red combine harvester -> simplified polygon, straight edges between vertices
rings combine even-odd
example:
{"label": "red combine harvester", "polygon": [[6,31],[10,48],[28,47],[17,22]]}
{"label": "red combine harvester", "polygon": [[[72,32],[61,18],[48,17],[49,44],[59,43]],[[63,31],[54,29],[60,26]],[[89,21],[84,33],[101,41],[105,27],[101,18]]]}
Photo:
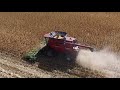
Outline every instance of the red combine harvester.
{"label": "red combine harvester", "polygon": [[44,55],[51,56],[56,56],[56,54],[63,54],[67,60],[71,60],[75,59],[75,58],[77,55],[79,50],[82,49],[87,49],[91,51],[92,53],[94,50],[95,49],[89,46],[83,45],[82,45],[77,42],[76,38],[75,38],[68,36],[69,35],[65,32],[57,31],[53,31],[55,32],[51,32],[49,33],[44,35],[45,41],[46,41],[46,45],[44,49],[43,48],[42,53],[44,53]]}
{"label": "red combine harvester", "polygon": [[24,58],[30,61],[35,61],[38,57],[42,55],[51,57],[53,56],[57,56],[61,54],[62,56],[63,54],[63,58],[64,56],[66,60],[71,61],[75,60],[76,57],[79,51],[79,50],[84,49],[90,50],[92,53],[94,50],[95,49],[89,46],[83,45],[82,45],[77,42],[76,38],[75,38],[68,36],[69,35],[65,32],[58,31],[54,31],[52,32],[51,32],[47,34],[44,35],[45,40],[45,44],[44,47],[39,49],[40,50],[36,49],[38,50],[33,50],[33,52],[30,52],[26,54]]}

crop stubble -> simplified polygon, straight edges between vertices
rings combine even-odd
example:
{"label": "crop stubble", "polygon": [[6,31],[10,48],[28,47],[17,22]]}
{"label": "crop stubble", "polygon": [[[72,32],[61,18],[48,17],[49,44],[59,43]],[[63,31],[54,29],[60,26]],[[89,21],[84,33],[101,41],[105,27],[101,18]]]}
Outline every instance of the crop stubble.
{"label": "crop stubble", "polygon": [[43,37],[44,34],[48,32],[56,30],[55,29],[55,27],[59,27],[60,30],[68,32],[71,36],[73,36],[77,38],[79,42],[84,43],[89,45],[94,46],[97,48],[101,48],[107,45],[111,46],[113,50],[118,52],[120,49],[120,43],[119,39],[120,35],[119,36],[120,24],[120,13],[114,12],[106,12],[108,13],[102,12],[70,12],[72,13],[66,12],[10,12],[1,12],[0,15],[0,51],[3,52],[11,53],[13,55],[19,57],[21,57],[27,52],[38,45],[41,41]]}

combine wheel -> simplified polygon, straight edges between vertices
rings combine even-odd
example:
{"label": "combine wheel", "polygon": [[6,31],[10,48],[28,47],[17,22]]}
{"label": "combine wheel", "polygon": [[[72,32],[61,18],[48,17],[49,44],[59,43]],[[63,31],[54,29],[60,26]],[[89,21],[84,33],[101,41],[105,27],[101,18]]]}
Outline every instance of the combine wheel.
{"label": "combine wheel", "polygon": [[71,54],[67,53],[65,55],[65,59],[68,61],[72,61],[73,59]]}

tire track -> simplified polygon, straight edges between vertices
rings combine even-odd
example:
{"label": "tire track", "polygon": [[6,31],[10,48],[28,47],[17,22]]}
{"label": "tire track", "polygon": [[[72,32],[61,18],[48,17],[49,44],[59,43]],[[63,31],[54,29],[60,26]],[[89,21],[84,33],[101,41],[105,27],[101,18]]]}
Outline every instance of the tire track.
{"label": "tire track", "polygon": [[65,77],[67,78],[71,77],[75,77],[77,76],[73,75],[63,72],[59,71],[60,70],[55,70],[51,72],[49,71],[44,70],[39,68],[34,65],[29,64],[24,61],[20,60],[22,59],[12,57],[8,55],[1,53],[0,54],[0,77],[5,78],[3,77],[7,78],[5,77],[10,78],[61,78]]}
{"label": "tire track", "polygon": [[44,72],[42,70],[40,71],[39,69],[39,73],[37,70],[33,69],[32,69],[26,65],[25,67],[25,65],[21,65],[21,64],[17,62],[17,63],[12,61],[15,61],[9,58],[6,58],[5,56],[4,60],[2,55],[2,58],[0,60],[0,71],[3,73],[7,74],[7,77],[9,77],[9,74],[14,77],[23,77],[21,76],[28,77],[37,77],[44,78],[42,77],[47,78],[51,77],[50,73],[48,73],[48,74]]}
{"label": "tire track", "polygon": [[[4,53],[0,53],[0,78],[68,78],[72,77],[70,78],[77,77],[75,78],[80,77],[85,77],[85,76],[89,77],[88,74],[93,77],[95,77],[96,75],[96,77],[100,75],[98,74],[93,74],[93,72],[87,71],[86,72],[86,76],[84,73],[85,71],[78,68],[74,68],[70,70],[67,70],[65,73],[63,70],[63,72],[59,70],[47,71],[43,69],[41,69],[37,67],[34,65],[28,64],[27,62],[20,60],[22,59],[16,58],[16,59],[12,57],[9,57],[9,54],[8,56],[3,54]],[[45,66],[46,68],[50,68],[49,66],[47,66],[49,67]],[[53,66],[54,68],[54,65]]]}
{"label": "tire track", "polygon": [[14,78],[12,77],[18,78],[16,77],[22,78],[20,75],[13,73],[5,69],[0,67],[0,74],[1,78],[3,77]]}

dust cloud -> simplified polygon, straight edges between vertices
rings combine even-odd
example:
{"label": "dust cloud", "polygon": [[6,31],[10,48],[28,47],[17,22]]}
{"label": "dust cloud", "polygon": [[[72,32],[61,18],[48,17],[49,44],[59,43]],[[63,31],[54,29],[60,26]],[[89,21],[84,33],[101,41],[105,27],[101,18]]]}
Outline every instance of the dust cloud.
{"label": "dust cloud", "polygon": [[112,51],[110,51],[110,48],[104,48],[104,49],[97,51],[93,52],[86,50],[80,50],[77,57],[76,58],[76,62],[77,64],[86,68],[88,68],[92,70],[96,70],[101,72],[105,74],[105,76],[109,78],[113,78],[113,77],[115,78],[120,77],[120,58],[118,54]]}

